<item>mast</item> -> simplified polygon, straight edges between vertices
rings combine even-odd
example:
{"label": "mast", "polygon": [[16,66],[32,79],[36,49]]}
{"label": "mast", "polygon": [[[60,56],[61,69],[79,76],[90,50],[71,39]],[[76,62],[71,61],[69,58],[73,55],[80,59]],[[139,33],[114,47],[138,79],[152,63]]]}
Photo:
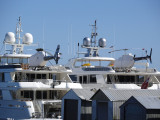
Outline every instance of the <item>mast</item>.
{"label": "mast", "polygon": [[97,28],[96,21],[95,19],[95,24],[93,25],[89,25],[92,26],[91,38],[85,37],[83,40],[83,45],[80,47],[88,49],[87,50],[87,52],[83,53],[85,52],[79,52],[79,47],[78,50],[78,56],[79,58],[79,54],[84,54],[85,57],[99,57],[99,52],[98,54],[99,49],[101,49],[105,47],[106,47],[106,40],[105,38],[101,38],[99,39],[99,43],[97,46],[97,42],[96,37],[98,36],[97,32]]}
{"label": "mast", "polygon": [[[22,32],[21,25],[21,15],[18,20],[18,27],[16,24],[16,39],[18,39],[18,44],[20,44],[20,40],[21,38],[20,33]],[[18,36],[18,37],[17,38],[17,36]]]}
{"label": "mast", "polygon": [[[90,26],[94,27],[92,28],[91,39],[91,43],[94,43],[94,47],[96,47],[96,36],[98,35],[96,31],[97,29],[96,25],[96,21],[95,19],[95,24]],[[93,40],[94,38],[94,42]],[[91,45],[92,47],[92,44]]]}

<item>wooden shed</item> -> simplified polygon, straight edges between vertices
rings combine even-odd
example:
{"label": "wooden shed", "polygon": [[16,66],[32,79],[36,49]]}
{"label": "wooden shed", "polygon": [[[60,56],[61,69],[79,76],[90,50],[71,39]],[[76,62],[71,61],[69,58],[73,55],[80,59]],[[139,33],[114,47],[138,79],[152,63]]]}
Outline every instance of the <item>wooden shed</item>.
{"label": "wooden shed", "polygon": [[133,96],[127,100],[124,104],[120,106],[120,120],[159,120],[160,118],[160,97],[150,96],[144,96],[146,97],[138,96]]}
{"label": "wooden shed", "polygon": [[62,99],[62,106],[61,110],[62,118],[64,120],[91,120],[92,118],[92,103],[90,99],[92,95],[93,97],[94,92],[90,90],[86,89],[72,89],[66,93]]}

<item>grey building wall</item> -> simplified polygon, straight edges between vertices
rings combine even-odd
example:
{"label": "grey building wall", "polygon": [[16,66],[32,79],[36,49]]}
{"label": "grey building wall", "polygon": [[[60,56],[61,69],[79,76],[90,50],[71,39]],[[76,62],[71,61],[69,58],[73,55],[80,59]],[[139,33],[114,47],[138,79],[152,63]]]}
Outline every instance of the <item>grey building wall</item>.
{"label": "grey building wall", "polygon": [[82,100],[81,103],[81,120],[91,120],[92,118],[92,102],[90,101]]}
{"label": "grey building wall", "polygon": [[[149,120],[155,119],[156,120],[160,119],[160,114],[159,114],[153,113],[155,114],[148,114],[146,115],[146,119]],[[158,111],[160,111],[159,109]]]}
{"label": "grey building wall", "polygon": [[154,118],[159,119],[160,119],[160,109],[147,109],[146,111],[147,115],[146,113],[146,118],[147,120],[152,119],[156,119]]}
{"label": "grey building wall", "polygon": [[113,101],[113,120],[120,120],[120,108],[119,107],[126,101]]}

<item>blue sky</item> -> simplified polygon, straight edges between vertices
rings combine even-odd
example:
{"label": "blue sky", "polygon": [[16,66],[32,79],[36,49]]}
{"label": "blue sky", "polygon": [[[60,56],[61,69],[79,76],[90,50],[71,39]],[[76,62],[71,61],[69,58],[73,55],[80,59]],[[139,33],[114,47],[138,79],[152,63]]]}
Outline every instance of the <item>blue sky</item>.
{"label": "blue sky", "polygon": [[[60,60],[60,64],[67,64],[68,59],[76,56],[75,52],[77,51],[77,43],[83,44],[82,43],[84,37],[90,37],[91,31],[91,26],[88,26],[94,23],[94,20],[97,20],[97,26],[98,38],[102,37],[107,39],[107,47],[113,46],[117,49],[127,48],[131,49],[130,52],[139,56],[144,55],[144,51],[130,48],[143,48],[147,49],[149,55],[150,48],[153,48],[153,53],[151,66],[160,70],[160,10],[160,0],[78,0],[68,0],[64,1],[60,0],[0,0],[0,46],[1,48],[4,38],[6,32],[14,32],[16,27],[17,19],[20,15],[22,18],[22,24],[23,34],[28,32],[32,34],[34,39],[34,43],[39,43],[39,47],[43,47],[54,51],[57,45],[59,44],[61,45],[62,59]],[[112,56],[108,52],[108,50],[104,50],[100,54],[104,56]],[[115,54],[116,59],[117,58],[124,53],[123,52],[119,52]],[[81,51],[86,51],[82,49]]]}

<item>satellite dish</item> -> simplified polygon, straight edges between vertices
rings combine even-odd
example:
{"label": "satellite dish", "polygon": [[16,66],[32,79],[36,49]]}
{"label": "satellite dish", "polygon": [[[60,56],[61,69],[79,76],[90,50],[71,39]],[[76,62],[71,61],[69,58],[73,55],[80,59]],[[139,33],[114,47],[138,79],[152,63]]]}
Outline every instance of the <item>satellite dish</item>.
{"label": "satellite dish", "polygon": [[6,33],[4,41],[6,43],[11,43],[11,44],[15,43],[15,34],[13,32],[9,32],[7,33]]}
{"label": "satellite dish", "polygon": [[24,37],[23,35],[23,44],[32,44],[33,42],[33,38],[32,34],[28,33],[25,33]]}
{"label": "satellite dish", "polygon": [[99,41],[99,47],[103,47],[102,48],[106,47],[106,39],[104,38],[100,38]]}
{"label": "satellite dish", "polygon": [[92,46],[91,45],[91,39],[87,37],[86,36],[83,40],[83,46],[88,47]]}

